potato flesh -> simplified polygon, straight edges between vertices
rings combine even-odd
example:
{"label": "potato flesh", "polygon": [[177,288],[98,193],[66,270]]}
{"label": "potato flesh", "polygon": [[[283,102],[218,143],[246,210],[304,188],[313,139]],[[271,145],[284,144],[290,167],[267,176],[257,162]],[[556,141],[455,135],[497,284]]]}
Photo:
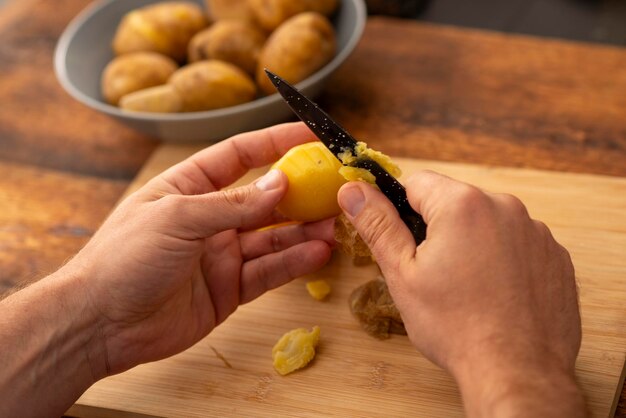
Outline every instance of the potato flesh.
{"label": "potato flesh", "polygon": [[326,280],[320,279],[321,280],[311,281],[306,283],[306,288],[311,297],[317,300],[322,300],[326,298],[330,292],[331,288],[329,284]]}
{"label": "potato flesh", "polygon": [[129,111],[158,113],[173,113],[182,111],[183,104],[181,98],[171,85],[163,85],[142,90],[123,96],[120,102],[120,108]]}
{"label": "potato flesh", "polygon": [[365,142],[359,141],[353,153],[349,151],[344,151],[337,156],[345,166],[340,169],[340,173],[349,181],[361,180],[375,185],[375,178],[372,173],[365,169],[349,166],[361,158],[368,158],[375,161],[390,174],[394,177],[400,177],[402,173],[399,167],[394,163],[390,157],[378,151],[368,148]]}
{"label": "potato flesh", "polygon": [[310,332],[306,329],[302,328],[295,329],[284,334],[275,345],[272,350],[273,366],[279,374],[285,375],[304,367],[315,357],[315,349],[318,344],[320,335],[320,330],[319,326],[314,326]]}
{"label": "potato flesh", "polygon": [[310,222],[328,218],[339,214],[341,210],[337,202],[337,193],[339,189],[346,181],[338,172],[341,165],[332,153],[320,142],[312,142],[297,146],[288,151],[273,167],[282,171],[286,174],[289,180],[289,188],[285,196],[276,208],[285,216],[292,220],[304,222]]}

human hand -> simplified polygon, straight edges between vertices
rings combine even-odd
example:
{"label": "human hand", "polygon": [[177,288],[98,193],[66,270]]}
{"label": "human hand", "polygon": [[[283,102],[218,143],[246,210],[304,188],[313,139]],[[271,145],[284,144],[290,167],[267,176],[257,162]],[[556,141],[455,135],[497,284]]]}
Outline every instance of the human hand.
{"label": "human hand", "polygon": [[581,329],[573,267],[568,252],[556,242],[545,225],[530,218],[524,206],[518,199],[508,195],[486,193],[474,187],[431,172],[422,172],[407,179],[407,194],[412,207],[425,218],[428,228],[426,240],[418,246],[389,201],[378,191],[364,183],[349,183],[340,190],[339,203],[373,253],[387,281],[390,292],[401,314],[411,341],[425,356],[451,372],[458,382],[470,415],[486,416],[498,409],[497,416],[507,416],[517,405],[530,416],[551,416],[550,411],[528,404],[528,398],[513,400],[510,395],[540,390],[540,394],[533,393],[534,399],[551,398],[541,403],[541,408],[563,408],[568,402],[554,403],[563,394],[553,393],[555,389],[565,389],[575,409],[583,402],[573,381],[574,365],[581,341]]}
{"label": "human hand", "polygon": [[282,171],[274,170],[254,184],[220,192],[250,169],[272,163],[293,146],[316,139],[304,124],[295,123],[239,135],[209,147],[163,173],[120,204],[82,251],[69,264],[82,279],[80,288],[99,321],[100,339],[106,353],[106,374],[118,373],[140,363],[161,359],[179,352],[197,342],[223,321],[241,304],[251,301],[266,291],[286,283],[295,277],[315,271],[328,261],[333,241],[332,221],[287,226],[263,231],[255,230],[281,220],[273,210],[287,190],[288,182]]}

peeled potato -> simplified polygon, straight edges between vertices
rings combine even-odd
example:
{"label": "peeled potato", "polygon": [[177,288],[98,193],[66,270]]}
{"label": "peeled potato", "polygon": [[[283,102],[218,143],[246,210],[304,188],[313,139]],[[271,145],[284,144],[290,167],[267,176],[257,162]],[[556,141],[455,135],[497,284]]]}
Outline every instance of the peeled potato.
{"label": "peeled potato", "polygon": [[121,97],[133,92],[166,83],[169,77],[175,72],[178,67],[176,63],[171,59],[163,55],[151,52],[138,52],[120,56],[112,60],[104,69],[101,79],[101,87],[102,93],[106,101],[111,104],[117,105]]}
{"label": "peeled potato", "polygon": [[122,97],[119,104],[120,108],[130,111],[158,113],[173,113],[182,111],[183,107],[183,103],[182,99],[172,85],[162,85],[161,86],[153,87],[128,94]]}
{"label": "peeled potato", "polygon": [[264,72],[265,67],[292,84],[300,82],[328,63],[335,54],[336,42],[334,30],[328,19],[319,13],[308,12],[296,15],[285,22],[270,36],[261,52],[257,68],[256,81],[262,91],[267,94],[272,94],[276,92],[275,88]]}
{"label": "peeled potato", "polygon": [[341,210],[337,202],[337,194],[339,189],[346,181],[337,171],[343,166],[327,148],[320,142],[312,142],[297,146],[291,149],[278,161],[271,167],[281,170],[287,175],[289,182],[288,191],[277,207],[280,212],[291,220],[309,222],[328,218],[339,214]]}
{"label": "peeled potato", "polygon": [[196,62],[201,60],[216,59],[231,63],[237,66],[250,74],[254,74],[260,52],[266,39],[265,34],[250,23],[237,20],[224,20],[218,22],[198,33],[192,39],[188,48],[188,58],[190,62]]}
{"label": "peeled potato", "polygon": [[163,2],[137,9],[130,12],[124,16],[117,29],[113,42],[113,48],[116,55],[120,55],[132,52],[143,51],[159,52],[181,62],[185,60],[187,51],[187,46],[192,36],[206,26],[207,22],[202,9],[194,3],[182,2]]}
{"label": "peeled potato", "polygon": [[190,64],[176,71],[171,77],[168,83],[174,87],[182,99],[183,105],[183,111],[189,112],[215,109],[232,106],[253,100],[256,96],[256,86],[250,77],[242,70],[231,64],[216,60],[209,60]]}
{"label": "peeled potato", "polygon": [[338,0],[248,0],[249,7],[259,24],[268,31],[273,31],[289,18],[303,12],[316,12],[324,15],[329,16],[334,12],[338,4]]}

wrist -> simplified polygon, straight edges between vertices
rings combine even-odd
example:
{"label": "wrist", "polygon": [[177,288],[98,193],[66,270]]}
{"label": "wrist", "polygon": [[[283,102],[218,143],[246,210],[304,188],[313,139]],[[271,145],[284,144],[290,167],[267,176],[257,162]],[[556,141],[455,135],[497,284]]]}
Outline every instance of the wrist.
{"label": "wrist", "polygon": [[98,318],[89,303],[81,286],[82,278],[78,269],[68,265],[57,272],[0,301],[0,315],[3,319],[0,329],[0,367],[4,368],[0,380],[0,392],[4,393],[6,402],[0,405],[0,415],[13,416],[20,408],[37,398],[37,407],[51,415],[61,415],[93,383],[106,375],[106,356],[97,329]]}
{"label": "wrist", "polygon": [[584,400],[575,380],[573,371],[563,367],[562,362],[548,350],[539,350],[526,346],[516,346],[512,344],[502,350],[494,349],[477,356],[470,354],[461,360],[451,370],[458,383],[468,417],[529,417],[533,416],[552,417],[566,416],[571,417],[583,417],[587,415]]}
{"label": "wrist", "polygon": [[71,262],[45,279],[55,291],[55,299],[59,302],[59,307],[62,311],[61,318],[69,318],[60,331],[59,336],[68,341],[73,341],[72,344],[76,349],[84,369],[89,371],[92,384],[108,375],[108,363],[105,340],[101,316],[94,302],[89,296],[87,280],[88,274],[80,264]]}

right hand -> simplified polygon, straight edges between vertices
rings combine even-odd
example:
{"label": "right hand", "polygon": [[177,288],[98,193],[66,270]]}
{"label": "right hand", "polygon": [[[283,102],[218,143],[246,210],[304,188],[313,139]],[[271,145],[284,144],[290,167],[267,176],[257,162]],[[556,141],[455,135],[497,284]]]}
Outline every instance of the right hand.
{"label": "right hand", "polygon": [[425,356],[452,373],[459,383],[466,403],[471,402],[471,397],[506,396],[506,381],[519,383],[527,374],[552,375],[568,383],[573,382],[574,365],[581,341],[581,327],[573,265],[567,251],[556,242],[545,225],[530,218],[526,209],[519,199],[509,195],[486,193],[477,188],[431,172],[421,172],[407,179],[407,192],[410,204],[424,219],[428,226],[426,240],[418,246],[392,205],[379,191],[364,183],[349,183],[340,190],[339,199],[341,207],[371,250],[385,277],[391,294],[401,314],[411,341]]}

